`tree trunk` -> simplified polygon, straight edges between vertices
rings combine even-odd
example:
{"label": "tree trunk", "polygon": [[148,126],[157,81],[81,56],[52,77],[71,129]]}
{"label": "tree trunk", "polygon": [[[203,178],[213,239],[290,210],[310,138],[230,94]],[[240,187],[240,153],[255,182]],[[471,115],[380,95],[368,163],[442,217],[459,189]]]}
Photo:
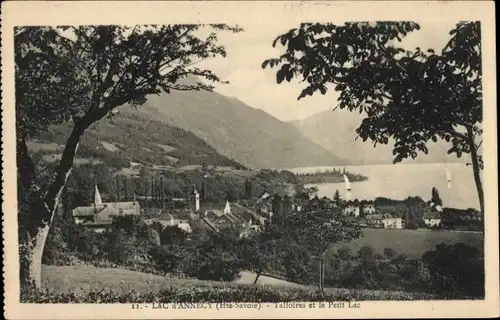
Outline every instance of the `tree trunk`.
{"label": "tree trunk", "polygon": [[319,271],[320,269],[319,276],[319,287],[322,298],[324,298],[325,294],[324,287],[325,274],[326,266],[326,254],[327,250],[324,250],[326,251],[320,253],[319,266]]}
{"label": "tree trunk", "polygon": [[[80,138],[85,129],[75,125],[75,126],[67,142],[53,181],[49,187],[45,196],[42,196],[35,177],[34,165],[28,153],[26,142],[24,138],[19,139],[17,145],[18,154],[17,156],[18,174],[21,184],[20,188],[22,188],[27,196],[24,200],[27,201],[26,214],[23,218],[23,227],[20,226],[20,241],[24,251],[20,253],[21,267],[20,275],[21,285],[34,285],[37,289],[41,288],[41,270],[42,258],[46,240],[54,217],[57,209],[58,202],[72,168],[74,159]],[[22,200],[18,196],[18,202]]]}
{"label": "tree trunk", "polygon": [[471,158],[473,170],[474,178],[476,186],[479,199],[481,214],[481,219],[484,224],[484,194],[480,174],[480,170],[476,146],[475,145],[473,131],[472,127],[467,127],[467,138],[471,154]]}
{"label": "tree trunk", "polygon": [[322,255],[319,262],[320,266],[320,273],[319,277],[320,291],[321,296],[323,299],[325,295],[324,288],[324,272],[325,274],[324,265],[324,260]]}
{"label": "tree trunk", "polygon": [[321,294],[323,298],[323,295],[322,281],[322,271],[323,273],[322,266],[323,266],[321,256],[320,257],[318,260],[319,275],[318,276],[318,282],[320,294]]}
{"label": "tree trunk", "polygon": [[324,297],[323,282],[322,284],[323,274],[323,259],[322,238],[322,234],[320,234],[319,246],[318,255],[318,263],[319,273],[318,278],[319,290],[322,298]]}
{"label": "tree trunk", "polygon": [[42,287],[41,278],[41,272],[42,258],[44,250],[45,243],[50,229],[50,225],[45,225],[44,227],[40,227],[36,232],[32,240],[26,243],[26,262],[22,264],[23,270],[21,270],[22,279],[21,280],[24,285],[31,285],[38,289]]}
{"label": "tree trunk", "polygon": [[324,251],[322,258],[322,279],[321,279],[323,291],[323,296],[324,294],[324,285],[326,270],[326,256],[327,250]]}
{"label": "tree trunk", "polygon": [[257,284],[258,280],[259,279],[261,275],[261,271],[257,271],[256,274],[256,275],[253,285],[255,286]]}

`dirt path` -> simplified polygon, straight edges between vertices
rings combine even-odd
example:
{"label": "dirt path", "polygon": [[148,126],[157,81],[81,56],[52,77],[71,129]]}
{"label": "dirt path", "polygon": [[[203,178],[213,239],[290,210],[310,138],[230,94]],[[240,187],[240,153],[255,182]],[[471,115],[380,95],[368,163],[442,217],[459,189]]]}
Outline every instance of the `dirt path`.
{"label": "dirt path", "polygon": [[[263,275],[259,277],[257,284],[262,285],[280,286],[293,287],[306,287],[306,286],[291,282],[284,280],[271,277]],[[256,273],[248,271],[243,271],[239,273],[241,277],[233,282],[240,284],[253,284],[255,280]]]}

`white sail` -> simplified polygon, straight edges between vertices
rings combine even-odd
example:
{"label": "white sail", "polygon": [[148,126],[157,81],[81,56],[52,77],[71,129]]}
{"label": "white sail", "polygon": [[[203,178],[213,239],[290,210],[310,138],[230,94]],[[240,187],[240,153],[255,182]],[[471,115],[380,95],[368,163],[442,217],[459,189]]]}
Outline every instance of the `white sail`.
{"label": "white sail", "polygon": [[102,204],[102,200],[98,189],[97,184],[95,186],[94,203],[96,205],[100,205]]}
{"label": "white sail", "polygon": [[343,175],[344,180],[345,184],[345,186],[346,190],[350,191],[351,189],[350,182],[347,176],[345,175]]}
{"label": "white sail", "polygon": [[345,184],[346,191],[346,195],[345,200],[348,201],[350,200],[351,196],[351,189],[350,182],[347,176],[345,174],[343,175]]}
{"label": "white sail", "polygon": [[451,188],[451,172],[447,167],[446,170],[446,177],[448,185],[448,188]]}

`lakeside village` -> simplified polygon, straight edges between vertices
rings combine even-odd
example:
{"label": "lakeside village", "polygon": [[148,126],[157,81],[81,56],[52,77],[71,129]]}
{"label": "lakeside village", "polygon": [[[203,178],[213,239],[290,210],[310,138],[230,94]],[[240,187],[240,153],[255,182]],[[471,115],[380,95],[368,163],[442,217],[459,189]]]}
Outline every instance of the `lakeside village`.
{"label": "lakeside village", "polygon": [[[335,210],[341,209],[341,213],[364,228],[383,229],[443,229],[470,230],[470,226],[480,226],[480,217],[473,209],[463,210],[444,208],[436,189],[432,189],[432,199],[426,202],[418,197],[408,199],[401,201],[384,198],[378,198],[374,200],[351,200],[352,196],[349,178],[344,174],[344,180],[346,189],[345,200],[341,199],[339,190],[330,198],[318,198],[313,187],[308,189],[306,197],[298,195],[293,185],[286,186],[284,196],[264,192],[261,196],[248,200],[227,200],[218,204],[206,203],[200,198],[199,188],[194,184],[190,194],[183,198],[170,198],[169,201],[174,202],[174,206],[167,206],[162,195],[133,195],[133,199],[110,202],[103,201],[97,184],[95,184],[93,202],[87,206],[80,206],[72,209],[72,217],[75,222],[98,232],[102,232],[112,225],[114,217],[131,215],[142,216],[148,224],[159,223],[163,226],[176,226],[190,234],[193,223],[215,232],[223,232],[228,229],[237,230],[242,237],[261,231],[268,224],[273,222],[273,217],[299,214],[306,205],[318,205]],[[204,189],[203,184],[200,189]]]}

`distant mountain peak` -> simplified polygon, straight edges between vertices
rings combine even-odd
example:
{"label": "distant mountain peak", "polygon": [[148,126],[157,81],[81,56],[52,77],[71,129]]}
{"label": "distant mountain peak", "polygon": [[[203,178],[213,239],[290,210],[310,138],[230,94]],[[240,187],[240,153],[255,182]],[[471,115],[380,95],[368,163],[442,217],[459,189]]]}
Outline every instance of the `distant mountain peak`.
{"label": "distant mountain peak", "polygon": [[197,91],[189,92],[174,91],[169,94],[147,96],[148,100],[139,110],[141,116],[148,117],[191,132],[211,145],[221,154],[250,167],[265,168],[286,168],[303,166],[326,165],[336,165],[346,163],[334,154],[305,137],[295,126],[279,120],[262,110],[250,107],[235,97],[228,97],[216,92]]}
{"label": "distant mountain peak", "polygon": [[[375,148],[373,144],[370,140],[363,142],[362,139],[356,139],[357,135],[356,130],[359,126],[365,115],[345,110],[338,109],[336,110],[325,110],[303,119],[288,122],[297,128],[307,137],[319,145],[341,157],[348,159],[351,164],[393,164],[393,144],[383,145],[377,144]],[[419,153],[417,159],[405,159],[402,163],[432,163],[455,162],[463,162],[463,159],[459,159],[452,155],[446,154],[450,146],[445,141],[439,141],[436,143],[430,142],[427,146],[429,150],[428,154]]]}

